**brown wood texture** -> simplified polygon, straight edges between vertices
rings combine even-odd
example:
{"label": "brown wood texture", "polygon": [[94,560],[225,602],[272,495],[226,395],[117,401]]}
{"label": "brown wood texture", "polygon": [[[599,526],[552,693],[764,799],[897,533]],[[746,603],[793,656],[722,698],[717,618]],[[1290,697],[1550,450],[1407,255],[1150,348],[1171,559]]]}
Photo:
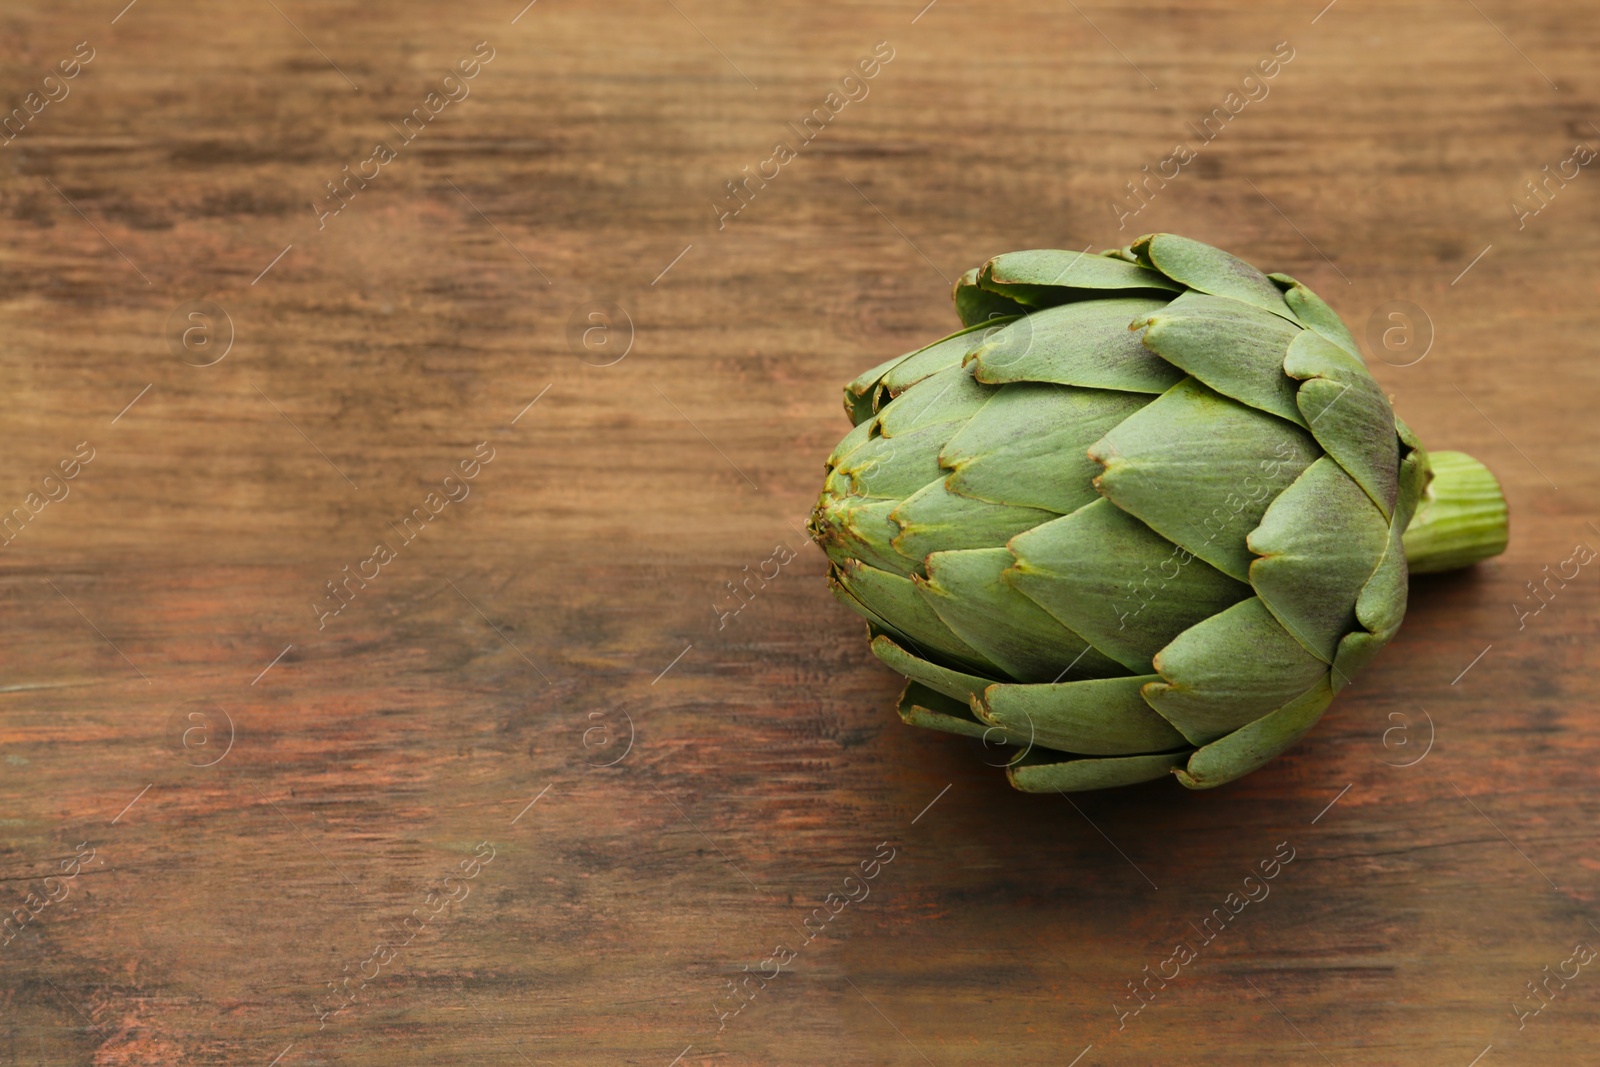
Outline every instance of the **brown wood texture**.
{"label": "brown wood texture", "polygon": [[[1600,538],[1595,521],[1599,179],[1576,147],[1600,148],[1594,10],[1579,2],[980,5],[963,0],[769,5],[708,0],[354,3],[20,0],[1,13],[0,370],[5,445],[0,506],[27,516],[0,552],[0,894],[13,928],[0,954],[0,1063],[13,1064],[1275,1064],[1592,1063],[1600,1025],[1600,977],[1574,946],[1600,946],[1594,565],[1534,601],[1528,588]],[[860,370],[949,330],[948,279],[1005,249],[1115,245],[1154,229],[1185,232],[1314,285],[1367,343],[1374,374],[1428,446],[1471,451],[1500,474],[1514,515],[1509,551],[1470,573],[1417,580],[1403,632],[1292,753],[1230,787],[1192,795],[1171,782],[1070,798],[1014,794],[982,746],[901,726],[891,709],[900,682],[872,658],[800,529],[843,420],[837,390]],[[1186,143],[1196,154],[1120,228],[1112,202]],[[724,182],[766,169],[779,141],[799,149],[735,216]],[[729,587],[764,565],[778,575],[721,627]],[[1230,913],[1248,874],[1288,850],[1266,897]],[[845,104],[808,145],[792,128],[834,91]],[[882,41],[893,54],[867,81],[841,81]],[[365,572],[336,616],[327,584]],[[1230,919],[1207,944],[1196,928],[1217,907]],[[1294,58],[1246,81],[1282,41]],[[325,185],[356,171],[340,213]]]}

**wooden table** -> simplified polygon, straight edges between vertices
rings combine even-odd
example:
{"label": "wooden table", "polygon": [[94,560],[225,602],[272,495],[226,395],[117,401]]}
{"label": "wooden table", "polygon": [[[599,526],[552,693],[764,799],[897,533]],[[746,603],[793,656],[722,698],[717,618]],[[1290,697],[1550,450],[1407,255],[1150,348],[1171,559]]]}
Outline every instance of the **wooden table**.
{"label": "wooden table", "polygon": [[[3,102],[14,111],[0,156],[6,510],[0,691],[0,877],[24,917],[0,954],[0,1062],[7,1064],[1238,1064],[1592,1063],[1600,1021],[1600,973],[1528,991],[1600,939],[1594,568],[1518,625],[1529,583],[1600,538],[1594,519],[1600,194],[1592,166],[1535,201],[1522,185],[1600,141],[1594,11],[1581,3],[1172,5],[736,4],[712,0],[360,5],[20,0],[3,14]],[[1317,287],[1368,344],[1374,373],[1427,444],[1469,450],[1499,472],[1514,514],[1510,550],[1471,573],[1416,581],[1404,632],[1293,753],[1225,790],[1189,795],[1172,782],[1069,799],[1015,795],[980,747],[902,727],[889,709],[899,681],[871,657],[800,528],[843,422],[837,388],[861,369],[949,329],[948,279],[1003,249],[1110,245],[1165,228],[1223,245]],[[1293,851],[1275,879],[1170,981],[1146,980],[1260,862]],[[719,627],[727,583],[792,554],[755,601]],[[1181,144],[1197,157],[1136,201],[1127,193]],[[819,106],[830,121],[808,144],[794,130]]]}

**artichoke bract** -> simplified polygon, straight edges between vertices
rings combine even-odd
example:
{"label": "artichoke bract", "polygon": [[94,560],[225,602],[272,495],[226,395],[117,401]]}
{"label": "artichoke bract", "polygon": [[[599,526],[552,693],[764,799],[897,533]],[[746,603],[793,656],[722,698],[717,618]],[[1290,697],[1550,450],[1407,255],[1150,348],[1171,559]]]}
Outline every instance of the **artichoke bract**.
{"label": "artichoke bract", "polygon": [[1086,790],[1173,776],[1190,789],[1221,785],[1263,765],[1309,731],[1335,696],[1397,632],[1407,603],[1408,573],[1465,566],[1504,550],[1508,516],[1498,483],[1484,467],[1461,453],[1426,453],[1367,371],[1355,341],[1333,310],[1305,286],[1189,238],[1159,233],[1100,254],[1040,249],[1003,254],[958,279],[953,296],[964,330],[870,370],[845,387],[845,408],[855,425],[828,459],[826,481],[808,528],[830,559],[830,584],[838,599],[867,619],[872,652],[908,679],[898,710],[907,723],[1017,746],[1006,773],[1021,791]]}

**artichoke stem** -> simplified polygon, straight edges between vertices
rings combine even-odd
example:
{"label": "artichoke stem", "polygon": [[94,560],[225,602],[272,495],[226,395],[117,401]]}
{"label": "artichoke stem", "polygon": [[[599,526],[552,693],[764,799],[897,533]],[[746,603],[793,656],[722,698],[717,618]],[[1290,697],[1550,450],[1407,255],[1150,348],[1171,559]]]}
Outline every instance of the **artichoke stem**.
{"label": "artichoke stem", "polygon": [[1463,568],[1503,552],[1508,540],[1508,510],[1502,491],[1493,474],[1474,458],[1457,451],[1429,452],[1433,476],[1402,538],[1409,570],[1412,574],[1437,572]]}

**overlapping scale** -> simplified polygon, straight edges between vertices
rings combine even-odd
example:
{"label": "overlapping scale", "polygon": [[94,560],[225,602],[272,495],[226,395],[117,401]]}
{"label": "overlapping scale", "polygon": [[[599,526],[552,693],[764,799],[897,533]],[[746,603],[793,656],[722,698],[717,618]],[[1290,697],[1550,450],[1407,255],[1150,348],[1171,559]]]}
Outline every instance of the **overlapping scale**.
{"label": "overlapping scale", "polygon": [[1332,701],[1333,693],[1327,677],[1323,675],[1304,693],[1280,707],[1194,752],[1175,773],[1182,784],[1192,789],[1214,788],[1255,770],[1290,747],[1312,728]]}
{"label": "overlapping scale", "polygon": [[1097,500],[1072,513],[1013,538],[1008,547],[1017,560],[1006,579],[1065,625],[1135,673],[1147,673],[1156,652],[1190,626],[1251,595],[1251,589],[1182,550],[1106,499]]}
{"label": "overlapping scale", "polygon": [[970,702],[996,680],[933,662],[903,638],[898,639],[881,627],[868,624],[871,637],[870,650],[883,662],[892,669],[910,679],[970,707]]}
{"label": "overlapping scale", "polygon": [[1121,259],[1061,250],[1029,250],[1003,254],[992,259],[982,267],[977,280],[981,287],[1031,308],[1044,308],[1079,300],[1102,297],[1118,291],[1182,292],[1182,286],[1160,273]]}
{"label": "overlapping scale", "polygon": [[982,739],[987,743],[1025,746],[1031,741],[1027,731],[1015,734],[1003,728],[978,720],[969,705],[910,680],[901,693],[898,709],[901,719],[908,724],[955,734]]}
{"label": "overlapping scale", "polygon": [[1235,299],[1188,292],[1159,310],[1136,320],[1135,325],[1144,327],[1143,343],[1155,353],[1220,394],[1302,426],[1306,424],[1296,404],[1296,383],[1283,374],[1284,358],[1295,338],[1306,331],[1282,318]]}
{"label": "overlapping scale", "polygon": [[1166,777],[1181,770],[1190,757],[1188,751],[1127,756],[1073,758],[1036,748],[1007,768],[1007,776],[1014,788],[1024,792],[1039,793],[1084,791],[1136,784]]}
{"label": "overlapping scale", "polygon": [[999,676],[1002,672],[979,651],[950,630],[916,590],[913,580],[855,561],[848,561],[833,568],[838,585],[853,598],[906,637],[916,650],[991,676]]}
{"label": "overlapping scale", "polygon": [[972,268],[962,274],[952,286],[952,296],[959,319],[965,326],[973,326],[1025,314],[1029,308],[1007,297],[983,288],[978,283],[981,268]]}
{"label": "overlapping scale", "polygon": [[1335,694],[1344,687],[1397,632],[1407,606],[1409,573],[1403,541],[1404,532],[1421,500],[1431,474],[1427,456],[1405,423],[1396,419],[1401,444],[1407,453],[1399,463],[1397,501],[1384,554],[1356,600],[1355,615],[1362,628],[1352,631],[1341,640],[1333,665],[1331,681]]}
{"label": "overlapping scale", "polygon": [[1356,626],[1355,601],[1387,548],[1390,522],[1348,474],[1328,456],[1318,459],[1273,501],[1247,542],[1258,558],[1250,566],[1250,582],[1265,605],[1290,633],[1323,663],[1332,664],[1340,640]]}
{"label": "overlapping scale", "polygon": [[1038,383],[1013,383],[998,387],[985,405],[942,447],[939,464],[951,472],[945,483],[952,492],[990,502],[1038,508],[1064,515],[1096,498],[1091,479],[1098,472],[1086,449],[1151,401],[1150,396]]}
{"label": "overlapping scale", "polygon": [[1124,755],[1130,752],[1176,751],[1185,747],[1189,741],[1146,703],[1139,689],[1155,677],[1148,675],[1036,685],[995,684],[972,702],[973,712],[980,720],[1053,750],[1089,755]]}
{"label": "overlapping scale", "polygon": [[1184,631],[1156,655],[1154,665],[1162,679],[1143,688],[1145,700],[1195,745],[1208,744],[1283,705],[1327,673],[1328,664],[1311,655],[1264,606],[1259,597],[1252,597],[1205,619]]}
{"label": "overlapping scale", "polygon": [[996,329],[966,357],[977,364],[976,380],[987,383],[1040,382],[1159,395],[1178,382],[1185,375],[1147,346],[1129,324],[1168,305],[1168,301],[1141,297],[1115,297],[1047,308]]}
{"label": "overlapping scale", "polygon": [[1292,424],[1216,393],[1191,377],[1130,416],[1090,448],[1090,456],[1104,467],[1094,482],[1101,495],[1177,545],[1238,580],[1246,581],[1252,557],[1245,540],[1273,499],[1322,453],[1313,437]]}
{"label": "overlapping scale", "polygon": [[1155,234],[1139,238],[1129,248],[1141,261],[1187,289],[1215,296],[1228,297],[1260,308],[1293,322],[1297,321],[1278,288],[1268,277],[1252,265],[1234,255],[1192,239],[1172,234]]}
{"label": "overlapping scale", "polygon": [[1319,444],[1371,498],[1387,520],[1393,512],[1397,490],[1396,472],[1399,456],[1394,415],[1389,403],[1359,358],[1315,332],[1303,332],[1289,348],[1283,367],[1288,377],[1300,381],[1295,401]]}
{"label": "overlapping scale", "polygon": [[1125,673],[1123,668],[1003,579],[1004,573],[1015,560],[1005,547],[996,548],[936,552],[926,558],[927,579],[914,581],[915,588],[942,621],[956,634],[1018,682],[1057,682],[1070,673],[1076,678],[1092,678]]}
{"label": "overlapping scale", "polygon": [[[995,327],[981,324],[962,330],[878,368],[852,383],[846,389],[846,407],[857,406],[864,397],[872,411],[877,411],[910,387],[948,367],[960,364],[971,349],[984,340],[985,331]],[[853,406],[851,397],[857,398]]]}
{"label": "overlapping scale", "polygon": [[996,392],[996,388],[978,383],[968,369],[958,362],[922,380],[902,393],[900,398],[877,415],[878,432],[885,437],[895,437],[911,433],[922,428],[956,420],[966,423],[981,409]]}
{"label": "overlapping scale", "polygon": [[1284,292],[1284,300],[1301,325],[1320,334],[1360,360],[1360,350],[1354,337],[1330,306],[1311,290],[1295,279],[1285,274],[1275,273],[1267,275]]}

